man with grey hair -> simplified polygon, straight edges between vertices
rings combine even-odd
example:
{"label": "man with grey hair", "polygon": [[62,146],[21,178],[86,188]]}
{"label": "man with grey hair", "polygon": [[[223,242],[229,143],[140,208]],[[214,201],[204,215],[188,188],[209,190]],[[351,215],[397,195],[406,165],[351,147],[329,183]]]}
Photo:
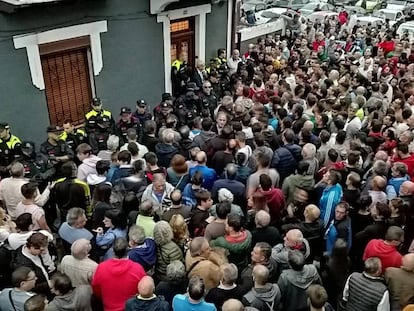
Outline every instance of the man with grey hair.
{"label": "man with grey hair", "polygon": [[[24,198],[21,192],[21,186],[28,183],[30,180],[24,177],[24,168],[23,164],[19,162],[16,162],[11,166],[10,171],[11,177],[5,178],[0,181],[0,199],[3,204],[3,208],[5,208],[14,221],[18,215],[16,213],[16,207]],[[50,191],[52,186],[50,183],[45,189],[41,195],[38,190],[35,200],[36,205],[43,207],[49,199]]]}
{"label": "man with grey hair", "polygon": [[261,311],[270,310],[276,310],[281,300],[281,292],[277,284],[273,284],[269,282],[269,270],[265,266],[258,264],[253,269],[252,273],[254,284],[253,288],[246,294],[243,297],[242,301],[245,306],[250,306],[255,308]]}
{"label": "man with grey hair", "polygon": [[157,214],[161,217],[165,210],[165,209],[170,207],[171,203],[170,199],[170,195],[174,188],[171,184],[167,182],[164,174],[160,173],[153,174],[153,179],[151,184],[147,186],[142,196],[141,202],[147,200],[151,202],[153,206],[153,212]]}
{"label": "man with grey hair", "polygon": [[348,108],[348,117],[345,123],[344,129],[346,132],[346,140],[352,140],[357,134],[361,129],[362,125],[361,120],[356,114],[359,109],[359,107],[357,103],[351,103]]}
{"label": "man with grey hair", "polygon": [[87,220],[85,212],[82,208],[76,207],[69,209],[66,217],[66,222],[62,223],[58,231],[60,238],[70,246],[73,242],[79,239],[83,239],[90,240],[93,238],[93,234],[85,228]]}
{"label": "man with grey hair", "polygon": [[343,291],[342,306],[348,310],[390,310],[390,303],[388,290],[384,280],[381,276],[382,274],[382,269],[381,260],[376,257],[371,257],[366,260],[364,264],[365,265],[364,272],[361,273],[355,272],[350,275],[347,280]]}
{"label": "man with grey hair", "polygon": [[282,239],[279,232],[277,228],[273,226],[270,226],[271,217],[269,213],[263,210],[261,210],[256,213],[254,221],[255,221],[255,229],[252,230],[252,245],[254,245],[258,242],[264,242],[268,243],[272,247],[282,242]]}
{"label": "man with grey hair", "polygon": [[107,150],[102,150],[96,155],[101,159],[110,162],[112,154],[118,150],[120,141],[119,137],[115,135],[110,135],[107,140],[106,145],[107,143]]}
{"label": "man with grey hair", "polygon": [[309,167],[307,173],[307,175],[315,176],[319,169],[319,163],[317,158],[316,157],[316,147],[315,145],[311,143],[306,143],[302,148],[302,153],[303,161],[309,163]]}
{"label": "man with grey hair", "polygon": [[174,132],[172,129],[167,128],[162,132],[161,136],[161,140],[155,147],[155,152],[158,158],[158,164],[162,167],[169,167],[170,165],[171,159],[172,159],[174,155],[178,154],[179,152],[178,148],[173,144],[174,142],[175,137]]}
{"label": "man with grey hair", "polygon": [[74,241],[71,247],[71,255],[64,256],[59,267],[60,272],[66,274],[71,280],[73,286],[84,285],[90,285],[93,275],[98,265],[95,261],[92,260],[88,257],[91,250],[91,244],[89,240],[85,239],[79,239]]}
{"label": "man with grey hair", "polygon": [[313,284],[321,284],[321,280],[315,265],[305,265],[305,257],[299,250],[291,250],[288,254],[288,259],[289,269],[283,271],[281,274],[277,283],[281,292],[283,309],[287,311],[305,310],[308,305],[308,297],[306,291],[309,286]]}
{"label": "man with grey hair", "polygon": [[186,293],[188,284],[187,274],[186,272],[185,265],[179,260],[173,260],[167,267],[166,272],[167,280],[159,282],[156,288],[156,294],[164,297],[167,302],[171,305],[173,300],[174,296],[178,294],[182,294]]}
{"label": "man with grey hair", "polygon": [[144,269],[147,272],[153,269],[155,265],[156,261],[156,253],[157,249],[154,240],[145,236],[145,231],[141,226],[133,225],[129,230],[128,237],[129,235],[129,243],[130,249],[128,253],[128,258],[133,261],[139,263]]}
{"label": "man with grey hair", "polygon": [[238,269],[236,265],[232,263],[226,263],[221,265],[220,269],[222,277],[221,278],[220,285],[210,290],[206,296],[205,300],[208,302],[214,303],[218,311],[221,309],[224,302],[228,299],[232,298],[236,299],[241,300],[243,296],[242,290],[236,283],[238,276]]}
{"label": "man with grey hair", "polygon": [[246,189],[244,184],[237,180],[236,180],[238,168],[236,164],[230,163],[226,165],[223,175],[224,178],[219,179],[215,181],[211,190],[213,200],[217,201],[218,197],[218,193],[219,189],[224,188],[229,190],[233,194],[234,202],[237,206],[238,204],[241,208],[246,207],[246,200],[245,193]]}

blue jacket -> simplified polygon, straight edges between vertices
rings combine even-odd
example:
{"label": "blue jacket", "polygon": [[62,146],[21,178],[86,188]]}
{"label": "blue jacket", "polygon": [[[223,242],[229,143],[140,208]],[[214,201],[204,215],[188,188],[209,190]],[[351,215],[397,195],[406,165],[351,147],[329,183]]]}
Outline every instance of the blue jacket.
{"label": "blue jacket", "polygon": [[325,234],[326,244],[326,250],[329,256],[331,255],[334,245],[337,239],[340,238],[344,239],[347,243],[348,247],[348,252],[352,245],[352,233],[351,220],[348,216],[344,220],[337,222],[334,218],[331,222]]}
{"label": "blue jacket", "polygon": [[157,248],[156,250],[156,245],[154,240],[150,238],[146,238],[143,244],[137,246],[130,249],[128,253],[128,258],[133,261],[140,264],[144,269],[146,271],[150,270],[155,264],[157,259],[156,254]]}
{"label": "blue jacket", "polygon": [[325,228],[327,228],[330,222],[334,219],[335,209],[337,204],[341,201],[343,194],[342,188],[339,183],[335,185],[328,186],[323,190],[322,195],[320,199],[319,205],[320,209],[320,219],[322,219]]}
{"label": "blue jacket", "polygon": [[190,179],[197,171],[201,171],[203,178],[203,182],[202,186],[208,190],[210,190],[213,186],[214,182],[217,178],[217,176],[215,170],[206,166],[202,165],[198,165],[194,167],[189,170]]}

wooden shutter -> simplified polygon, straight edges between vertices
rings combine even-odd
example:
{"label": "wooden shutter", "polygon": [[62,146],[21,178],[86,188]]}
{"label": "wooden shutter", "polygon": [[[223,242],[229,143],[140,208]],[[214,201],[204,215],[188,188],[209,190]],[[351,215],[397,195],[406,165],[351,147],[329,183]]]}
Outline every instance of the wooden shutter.
{"label": "wooden shutter", "polygon": [[47,54],[41,56],[42,68],[44,77],[46,98],[49,114],[50,124],[61,125],[65,119],[70,119],[75,124],[79,124],[83,122],[85,113],[90,109],[90,103],[92,98],[91,83],[88,59],[88,47],[79,48]]}

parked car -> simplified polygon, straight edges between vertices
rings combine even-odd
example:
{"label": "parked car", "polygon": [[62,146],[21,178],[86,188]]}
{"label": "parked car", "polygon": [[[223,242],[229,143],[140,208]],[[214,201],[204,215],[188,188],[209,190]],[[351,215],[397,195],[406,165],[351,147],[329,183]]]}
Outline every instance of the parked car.
{"label": "parked car", "polygon": [[405,17],[402,12],[401,10],[397,10],[391,9],[385,8],[387,9],[381,9],[373,13],[373,16],[383,18],[384,20],[387,19],[389,20],[389,25],[392,26],[398,22],[404,21]]}
{"label": "parked car", "polygon": [[383,25],[385,22],[385,20],[384,19],[380,17],[370,16],[361,16],[357,18],[357,23],[359,20],[360,25],[362,26],[366,26],[370,23],[372,27],[375,27],[379,25]]}
{"label": "parked car", "polygon": [[298,10],[310,2],[312,1],[308,0],[274,0],[273,3],[274,7],[280,7],[289,8],[293,10]]}
{"label": "parked car", "polygon": [[299,11],[301,15],[307,16],[313,13],[313,12],[322,11],[336,11],[335,6],[329,3],[319,2],[310,2],[298,10]]}
{"label": "parked car", "polygon": [[261,11],[260,11],[255,14],[256,18],[256,25],[258,25],[271,22],[276,20],[280,18],[280,16],[288,10],[287,8],[272,8]]}
{"label": "parked car", "polygon": [[385,0],[360,0],[355,3],[355,6],[360,7],[361,7],[366,10],[367,13],[371,13],[376,10],[378,10],[382,8],[385,8],[386,2]]}
{"label": "parked car", "polygon": [[334,16],[337,18],[338,18],[338,14],[337,12],[325,11],[317,11],[319,12],[315,12],[307,16],[308,20],[314,23],[317,21],[322,22],[324,21],[326,17],[330,18],[330,17]]}
{"label": "parked car", "polygon": [[401,37],[405,35],[407,35],[411,43],[414,43],[414,21],[410,21],[408,22],[403,23],[398,27],[397,32],[397,34]]}

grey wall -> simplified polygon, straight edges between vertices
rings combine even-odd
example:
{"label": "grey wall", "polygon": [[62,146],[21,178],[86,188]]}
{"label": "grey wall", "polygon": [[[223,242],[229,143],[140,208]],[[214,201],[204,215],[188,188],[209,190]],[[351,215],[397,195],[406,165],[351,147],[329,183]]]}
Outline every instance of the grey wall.
{"label": "grey wall", "polygon": [[227,0],[218,4],[212,4],[212,9],[210,14],[207,14],[207,22],[206,45],[206,64],[210,63],[209,62],[210,58],[217,57],[217,48],[226,48],[227,36]]}
{"label": "grey wall", "polygon": [[117,117],[121,106],[129,106],[134,109],[136,99],[143,97],[151,104],[158,102],[164,86],[163,77],[163,53],[162,24],[156,23],[156,16],[149,16],[149,1],[123,0],[108,0],[106,1],[88,1],[27,8],[12,14],[0,13],[0,105],[1,109],[0,122],[9,122],[14,133],[23,139],[30,139],[38,143],[44,141],[46,135],[44,130],[49,123],[45,94],[32,85],[30,73],[25,49],[16,50],[13,45],[12,35],[41,31],[100,20],[108,20],[108,32],[101,34],[103,58],[103,68],[100,74],[95,79],[97,95],[102,98],[106,107]]}

